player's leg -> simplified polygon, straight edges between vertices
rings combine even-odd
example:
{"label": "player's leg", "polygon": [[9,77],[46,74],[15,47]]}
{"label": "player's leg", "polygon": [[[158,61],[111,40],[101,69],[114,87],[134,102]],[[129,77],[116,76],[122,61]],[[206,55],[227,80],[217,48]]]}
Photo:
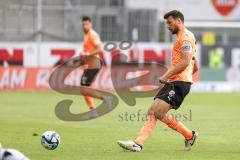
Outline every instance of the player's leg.
{"label": "player's leg", "polygon": [[[168,125],[171,128],[178,131],[183,134],[186,138],[185,139],[185,146],[187,150],[190,150],[194,143],[196,139],[198,134],[195,132],[188,129],[180,122],[174,120],[167,117],[166,114],[171,108],[177,109],[181,104],[184,98],[188,93],[190,89],[190,85],[189,84],[185,84],[181,82],[177,82],[173,84],[166,85],[161,89],[155,97],[155,100],[153,104],[150,108],[148,114],[148,118],[141,130],[140,133],[139,137],[134,141],[118,141],[118,144],[123,148],[133,151],[140,151],[142,148],[142,146],[146,140],[150,135],[156,125],[156,119],[158,119],[162,121]],[[153,121],[149,120],[152,119]]]}
{"label": "player's leg", "polygon": [[88,96],[84,96],[84,98],[90,110],[93,110],[94,108],[94,103],[92,98]]}
{"label": "player's leg", "polygon": [[104,101],[102,102],[108,107],[112,107],[113,105],[112,103],[113,101],[111,96],[105,96],[101,93],[97,91],[93,90],[90,90],[89,87],[94,81],[96,77],[100,70],[100,68],[98,69],[88,69],[84,70],[84,72],[81,79],[81,87],[82,87],[80,91],[81,94],[84,95],[85,100],[90,110],[94,109],[94,105],[93,98],[96,98]]}
{"label": "player's leg", "polygon": [[155,99],[153,103],[149,109],[148,112],[147,116],[147,120],[142,127],[138,136],[135,141],[118,141],[118,143],[122,148],[133,151],[141,151],[144,143],[146,141],[153,131],[156,125],[158,118],[159,120],[163,119],[164,115],[171,109],[171,105],[167,103],[160,99]]}
{"label": "player's leg", "polygon": [[[187,150],[190,150],[194,143],[194,142],[198,135],[197,132],[193,131],[189,129],[181,122],[177,120],[173,117],[169,115],[166,114],[161,121],[167,125],[170,128],[178,132],[184,136],[185,140],[185,146]],[[185,82],[175,82],[174,81],[173,86],[169,92],[169,98],[164,100],[168,101],[169,99],[169,103],[172,103],[173,107],[173,109],[178,109],[183,101],[186,95],[189,93],[190,89],[190,84]]]}
{"label": "player's leg", "polygon": [[161,121],[164,123],[170,128],[178,132],[184,136],[186,140],[187,139],[191,139],[192,137],[192,130],[188,129],[183,123],[177,120],[173,117],[171,115],[167,115],[167,113]]}
{"label": "player's leg", "polygon": [[170,105],[164,101],[160,99],[155,99],[153,104],[148,111],[148,116],[147,120],[144,124],[140,131],[139,135],[135,141],[138,144],[143,145],[144,143],[150,135],[155,127],[157,122],[157,120],[159,120],[163,119],[164,115],[171,109],[171,105]]}
{"label": "player's leg", "polygon": [[161,121],[167,125],[168,125],[168,127],[178,132],[184,136],[185,140],[185,146],[186,150],[190,150],[192,146],[193,146],[196,139],[198,135],[198,133],[189,129],[181,122],[177,120],[171,116],[169,115],[165,115],[163,119]]}
{"label": "player's leg", "polygon": [[94,109],[94,102],[92,97],[100,99],[103,99],[102,95],[100,93],[89,90],[88,87],[91,86],[91,85],[95,79],[95,78],[97,75],[100,69],[85,69],[82,76],[81,81],[81,86],[83,87],[81,91],[81,93],[85,95],[90,95],[88,96],[84,96],[86,102],[90,110]]}

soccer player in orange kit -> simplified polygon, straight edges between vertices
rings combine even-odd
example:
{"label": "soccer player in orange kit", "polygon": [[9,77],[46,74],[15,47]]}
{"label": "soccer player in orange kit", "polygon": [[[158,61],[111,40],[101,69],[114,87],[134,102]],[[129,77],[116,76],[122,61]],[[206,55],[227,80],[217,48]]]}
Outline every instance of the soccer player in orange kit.
{"label": "soccer player in orange kit", "polygon": [[85,15],[82,19],[82,24],[83,30],[85,34],[83,40],[83,47],[84,51],[83,55],[79,56],[81,57],[73,60],[78,61],[80,60],[84,62],[84,71],[81,80],[81,86],[85,88],[87,88],[86,89],[81,91],[90,110],[94,110],[94,104],[92,96],[93,97],[99,99],[103,100],[106,105],[110,107],[111,107],[111,98],[107,96],[104,96],[99,93],[95,92],[91,92],[92,97],[86,95],[90,93],[87,89],[92,84],[100,70],[102,66],[99,54],[102,53],[102,46],[101,42],[100,37],[97,32],[93,30],[92,25],[92,21],[90,17],[86,16]]}
{"label": "soccer player in orange kit", "polygon": [[167,114],[168,111],[172,109],[178,109],[183,101],[185,97],[189,92],[193,82],[192,77],[194,73],[198,70],[197,63],[195,58],[196,44],[194,34],[184,27],[184,16],[180,11],[174,10],[165,14],[164,18],[166,21],[167,26],[170,32],[177,35],[177,39],[173,46],[172,52],[172,56],[171,65],[167,72],[159,79],[160,83],[165,83],[164,87],[160,90],[154,98],[154,100],[148,111],[147,119],[140,131],[139,136],[135,140],[125,141],[118,140],[119,146],[127,150],[138,152],[142,150],[144,143],[153,131],[156,125],[158,120],[164,123],[169,127],[183,135],[185,139],[185,146],[186,150],[190,150],[194,143],[198,135],[198,133],[187,128],[184,124]]}
{"label": "soccer player in orange kit", "polygon": [[[84,72],[81,79],[81,86],[90,86],[94,80],[101,68],[101,62],[99,58],[99,53],[103,52],[102,51],[101,46],[101,41],[99,36],[97,32],[92,29],[92,21],[90,17],[84,16],[82,19],[82,26],[85,34],[83,40],[83,45],[84,53],[87,57],[88,56],[84,61],[85,67]],[[88,96],[84,96],[86,102],[90,110],[94,109],[94,103],[92,98]]]}

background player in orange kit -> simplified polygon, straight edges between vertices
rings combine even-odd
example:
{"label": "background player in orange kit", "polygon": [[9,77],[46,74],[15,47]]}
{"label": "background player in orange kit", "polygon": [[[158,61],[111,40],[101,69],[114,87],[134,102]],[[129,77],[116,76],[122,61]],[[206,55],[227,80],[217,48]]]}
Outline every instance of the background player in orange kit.
{"label": "background player in orange kit", "polygon": [[[112,101],[111,97],[102,95],[102,94],[97,92],[91,91],[87,89],[92,83],[95,79],[102,66],[99,54],[102,53],[102,49],[101,42],[100,38],[97,32],[93,30],[92,25],[92,21],[90,17],[86,16],[85,15],[82,19],[82,26],[85,34],[83,40],[83,45],[84,53],[81,54],[80,59],[79,57],[71,59],[75,62],[78,61],[83,61],[84,63],[84,71],[81,80],[81,85],[84,89],[80,91],[84,96],[86,102],[90,110],[94,110],[94,103],[92,97],[102,100],[103,100],[106,106],[111,107],[112,105]],[[96,115],[97,117],[97,112],[93,112],[95,117]]]}
{"label": "background player in orange kit", "polygon": [[191,32],[184,27],[184,17],[182,13],[176,10],[165,13],[164,18],[166,21],[167,26],[170,32],[177,35],[177,39],[173,46],[172,52],[172,56],[171,65],[167,72],[158,80],[162,83],[165,83],[164,87],[159,91],[155,97],[153,102],[148,111],[148,115],[147,120],[144,124],[142,128],[138,137],[133,141],[118,141],[118,144],[123,148],[132,151],[141,151],[144,143],[150,135],[154,129],[158,119],[169,126],[172,129],[178,132],[184,136],[185,140],[185,146],[186,150],[190,150],[194,143],[198,135],[198,133],[187,128],[183,124],[167,114],[168,111],[172,109],[178,109],[183,101],[185,97],[189,92],[192,84],[193,83],[192,76],[198,69],[197,64],[195,57],[196,45],[195,38],[192,32]]}
{"label": "background player in orange kit", "polygon": [[[101,68],[101,62],[99,56],[99,55],[102,51],[101,42],[100,37],[97,32],[93,30],[92,25],[92,21],[90,17],[84,16],[82,19],[82,24],[83,30],[85,34],[83,40],[83,45],[84,53],[86,56],[86,58],[84,60],[85,67],[84,72],[81,79],[81,86],[90,86],[96,77]],[[92,98],[88,96],[84,96],[86,102],[90,110],[94,109],[94,103]]]}

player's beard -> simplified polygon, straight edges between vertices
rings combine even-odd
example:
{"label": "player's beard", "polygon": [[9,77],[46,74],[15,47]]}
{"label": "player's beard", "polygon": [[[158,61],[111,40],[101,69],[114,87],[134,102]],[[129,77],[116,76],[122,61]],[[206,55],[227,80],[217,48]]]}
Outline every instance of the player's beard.
{"label": "player's beard", "polygon": [[172,31],[171,30],[172,34],[177,34],[179,32],[179,28],[176,26]]}
{"label": "player's beard", "polygon": [[83,30],[85,34],[89,32],[88,31],[90,30],[90,28],[86,28],[85,30],[83,27]]}
{"label": "player's beard", "polygon": [[83,29],[83,30],[85,34],[89,31],[87,29]]}

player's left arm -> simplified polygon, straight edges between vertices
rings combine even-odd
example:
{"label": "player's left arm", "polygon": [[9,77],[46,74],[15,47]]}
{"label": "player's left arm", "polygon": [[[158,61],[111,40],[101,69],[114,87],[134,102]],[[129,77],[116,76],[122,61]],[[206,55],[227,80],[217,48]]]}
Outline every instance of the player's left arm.
{"label": "player's left arm", "polygon": [[172,76],[179,73],[185,69],[190,63],[192,58],[192,44],[188,41],[184,40],[186,41],[183,41],[181,49],[182,59],[182,61],[177,65],[175,67],[169,68],[167,72],[161,77],[160,77],[159,81],[165,82],[166,81]]}

